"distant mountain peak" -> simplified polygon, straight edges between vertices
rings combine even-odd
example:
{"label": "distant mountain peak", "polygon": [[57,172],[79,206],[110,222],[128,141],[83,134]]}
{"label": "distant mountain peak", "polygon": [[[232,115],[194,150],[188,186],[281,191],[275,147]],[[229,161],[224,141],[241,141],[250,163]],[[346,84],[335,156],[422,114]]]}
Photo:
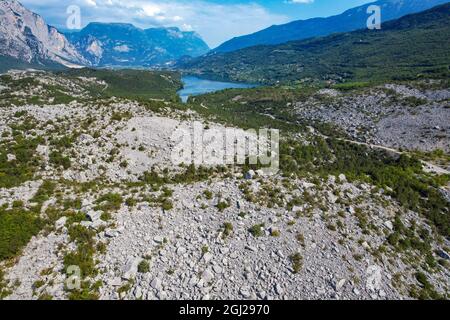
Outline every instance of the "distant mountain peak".
{"label": "distant mountain peak", "polygon": [[195,32],[185,32],[176,27],[163,28],[163,27],[143,29],[127,23],[100,23],[94,22],[89,24],[83,29],[78,32],[73,32],[66,34],[71,42],[90,62],[93,66],[124,66],[131,67],[150,66],[165,63],[176,60],[183,56],[197,57],[206,53],[210,50],[206,43]]}

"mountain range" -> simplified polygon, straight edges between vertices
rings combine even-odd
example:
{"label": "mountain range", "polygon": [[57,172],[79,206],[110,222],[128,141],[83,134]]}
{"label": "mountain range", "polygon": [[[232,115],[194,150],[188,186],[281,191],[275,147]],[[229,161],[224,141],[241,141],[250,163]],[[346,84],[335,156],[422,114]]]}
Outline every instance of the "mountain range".
{"label": "mountain range", "polygon": [[210,49],[196,32],[183,32],[177,28],[163,28],[141,29],[129,24],[117,24],[91,23],[78,32],[62,33],[55,28],[46,24],[41,16],[29,10],[16,0],[1,0],[0,5],[0,73],[12,68],[29,68],[52,69],[66,67],[92,66],[97,67],[147,67],[165,63],[186,56],[195,57],[207,53]]}
{"label": "mountain range", "polygon": [[[394,38],[386,38],[396,43],[387,43],[382,39],[376,40],[385,44],[384,50],[374,46],[373,38],[388,35],[399,31],[392,27],[392,19],[423,10],[448,1],[444,0],[382,0],[372,3],[382,8],[382,30],[370,33],[363,31],[343,35],[338,32],[348,32],[366,27],[368,17],[367,8],[370,4],[348,10],[342,14],[327,18],[317,18],[271,27],[251,35],[232,39],[212,51],[196,32],[184,32],[177,28],[160,28],[140,29],[131,24],[115,23],[91,23],[79,31],[62,33],[46,23],[42,17],[28,10],[16,0],[1,0],[0,5],[0,73],[12,68],[30,68],[51,69],[67,67],[109,67],[132,68],[174,65],[187,72],[225,79],[268,83],[293,80],[310,76],[326,76],[342,78],[354,78],[359,63],[371,65],[377,63],[367,50],[382,51],[381,56],[395,60],[397,56],[405,58],[405,54],[396,53],[396,50],[419,51],[409,63],[436,51],[438,56],[431,56],[429,61],[421,61],[420,65],[434,65],[446,45],[436,49],[432,43],[428,47],[425,35],[434,38],[447,35],[444,22],[442,34],[430,34],[429,30],[414,28],[400,32],[400,43]],[[401,41],[419,41],[414,47]],[[448,43],[447,39],[438,39],[437,43]],[[359,56],[357,52],[370,56]]]}
{"label": "mountain range", "polygon": [[131,24],[111,23],[106,24],[102,23],[91,23],[79,32],[67,33],[66,37],[89,62],[93,66],[120,66],[124,67],[153,66],[157,64],[161,64],[178,59],[184,56],[196,57],[205,54],[210,50],[208,46],[196,32],[184,32],[177,28],[161,28],[141,29],[136,27]]}
{"label": "mountain range", "polygon": [[368,18],[367,8],[372,5],[378,5],[381,9],[382,23],[399,18],[408,14],[420,12],[441,4],[448,2],[448,0],[381,0],[350,9],[341,14],[325,18],[316,18],[305,20],[294,21],[283,25],[276,25],[252,34],[231,39],[212,51],[216,53],[230,52],[244,48],[259,45],[272,45],[284,43],[290,41],[301,40],[320,36],[324,36],[339,32],[346,32],[364,28],[366,27]]}
{"label": "mountain range", "polygon": [[180,62],[177,67],[185,72],[206,77],[236,81],[255,82],[269,84],[292,82],[309,79],[323,81],[360,81],[388,79],[416,78],[422,74],[443,75],[449,78],[450,54],[450,2],[423,12],[406,16],[399,19],[384,23],[381,30],[362,29],[348,33],[333,34],[325,37],[289,42],[284,44],[267,46],[257,46],[226,53],[215,54]]}

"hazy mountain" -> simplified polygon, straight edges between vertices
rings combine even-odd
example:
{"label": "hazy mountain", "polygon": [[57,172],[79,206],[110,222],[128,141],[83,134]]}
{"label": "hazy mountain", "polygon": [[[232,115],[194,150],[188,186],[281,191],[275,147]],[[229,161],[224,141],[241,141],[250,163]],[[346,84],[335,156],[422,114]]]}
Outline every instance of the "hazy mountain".
{"label": "hazy mountain", "polygon": [[450,2],[417,14],[413,14],[384,24],[382,30],[372,30],[364,29],[347,33],[334,34],[326,37],[297,41],[271,46],[257,46],[226,53],[216,54],[178,63],[178,67],[189,73],[228,80],[267,83],[287,82],[305,79],[332,80],[341,81],[348,80],[359,81],[385,79],[417,78],[420,73],[449,77],[450,54]]}
{"label": "hazy mountain", "polygon": [[39,66],[57,65],[72,66],[86,64],[87,62],[57,29],[46,24],[42,17],[28,10],[17,1],[13,0],[4,0],[0,2],[0,51],[1,61],[8,61],[8,67],[13,67],[15,60],[18,65],[24,66],[28,65]]}
{"label": "hazy mountain", "polygon": [[185,56],[197,57],[208,52],[209,48],[199,35],[194,32],[183,32],[176,28],[163,28],[141,29],[136,27],[131,24],[109,23],[91,23],[79,32],[65,34],[74,45],[90,62],[93,66],[148,66],[165,63],[179,58]]}
{"label": "hazy mountain", "polygon": [[307,39],[313,37],[330,35],[332,33],[352,31],[366,27],[369,16],[366,9],[371,5],[377,5],[382,7],[382,22],[396,19],[408,14],[420,12],[438,5],[448,2],[448,0],[382,0],[371,3],[348,10],[342,14],[326,18],[316,18],[305,20],[301,20],[282,25],[273,26],[250,35],[234,38],[224,43],[212,51],[217,52],[228,52],[257,45],[271,45],[284,43],[290,41]]}

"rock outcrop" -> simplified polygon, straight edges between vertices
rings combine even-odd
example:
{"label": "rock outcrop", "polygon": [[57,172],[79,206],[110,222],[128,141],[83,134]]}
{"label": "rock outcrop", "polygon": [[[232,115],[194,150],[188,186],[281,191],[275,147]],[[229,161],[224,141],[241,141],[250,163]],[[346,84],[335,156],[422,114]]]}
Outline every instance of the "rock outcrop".
{"label": "rock outcrop", "polygon": [[0,55],[11,57],[27,63],[48,64],[53,63],[73,67],[79,65],[85,65],[87,62],[68,41],[65,36],[55,28],[46,24],[42,17],[28,10],[17,1],[13,0],[0,1]]}

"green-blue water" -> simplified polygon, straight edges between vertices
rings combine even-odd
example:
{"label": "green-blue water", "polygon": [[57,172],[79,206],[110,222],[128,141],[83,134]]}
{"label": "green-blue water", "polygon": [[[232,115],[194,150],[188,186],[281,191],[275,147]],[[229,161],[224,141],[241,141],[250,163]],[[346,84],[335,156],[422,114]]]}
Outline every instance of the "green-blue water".
{"label": "green-blue water", "polygon": [[203,79],[193,76],[183,76],[182,79],[184,86],[184,88],[178,92],[179,95],[184,103],[186,103],[189,97],[192,96],[199,95],[232,88],[248,88],[255,87],[255,85],[242,83],[236,83],[215,81]]}

